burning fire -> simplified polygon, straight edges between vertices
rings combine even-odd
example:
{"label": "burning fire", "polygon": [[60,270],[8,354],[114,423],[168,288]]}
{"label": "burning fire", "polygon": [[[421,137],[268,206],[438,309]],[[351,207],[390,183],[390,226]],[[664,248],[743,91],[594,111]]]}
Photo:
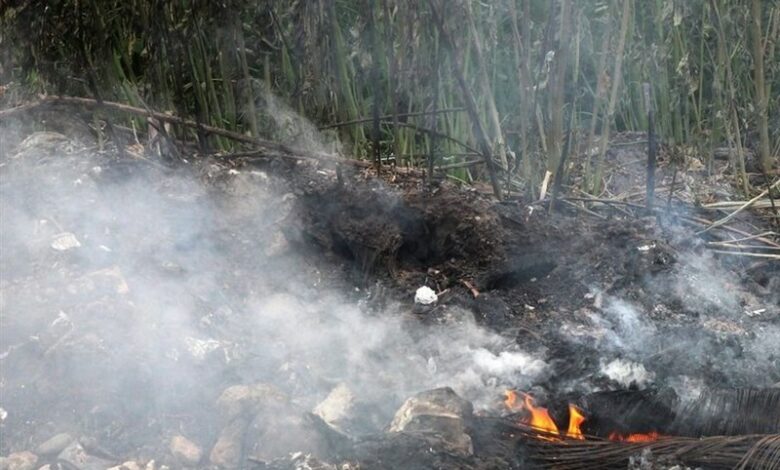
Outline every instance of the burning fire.
{"label": "burning fire", "polygon": [[[532,397],[528,394],[522,393],[522,404],[518,404],[519,398],[518,393],[509,389],[506,393],[505,404],[511,410],[515,411],[526,410],[531,414],[524,423],[535,429],[557,436],[561,435],[556,424],[550,416],[546,408],[536,406]],[[580,426],[586,419],[582,413],[575,406],[570,404],[569,409],[570,419],[566,437],[577,439],[584,439]]]}
{"label": "burning fire", "polygon": [[[504,403],[510,411],[527,411],[529,416],[521,422],[548,435],[557,436],[563,436],[546,408],[536,406],[533,399],[529,394],[506,390]],[[565,437],[572,439],[585,440],[581,427],[587,418],[576,406],[569,404],[569,422]],[[608,440],[623,442],[651,442],[659,439],[661,435],[657,432],[629,434],[625,435],[616,432],[609,434]]]}
{"label": "burning fire", "polygon": [[623,442],[652,442],[658,440],[661,435],[657,432],[629,434],[624,436],[616,432],[614,432],[609,435],[609,440]]}

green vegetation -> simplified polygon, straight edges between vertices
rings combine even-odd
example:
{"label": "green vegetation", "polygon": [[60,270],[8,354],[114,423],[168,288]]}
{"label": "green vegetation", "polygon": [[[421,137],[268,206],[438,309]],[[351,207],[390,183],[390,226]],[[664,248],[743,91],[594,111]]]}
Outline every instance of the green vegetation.
{"label": "green vegetation", "polygon": [[[481,2],[469,0],[273,0],[262,1],[61,0],[57,1],[13,1],[2,11],[0,84],[8,85],[5,100],[29,92],[88,96],[166,111],[206,124],[259,137],[274,138],[273,94],[319,126],[333,126],[348,156],[422,166],[447,166],[451,177],[467,181],[488,176],[493,166],[501,188],[536,192],[546,172],[555,173],[566,152],[565,170],[575,164],[586,168],[585,190],[598,194],[609,133],[648,129],[643,83],[650,83],[658,136],[666,143],[685,146],[710,164],[714,148],[730,147],[735,179],[747,192],[746,148],[753,148],[764,173],[775,172],[780,146],[780,88],[780,2],[773,0],[504,0]],[[201,141],[212,150],[230,150],[232,142],[213,135]],[[489,151],[495,164],[486,166],[473,163]],[[192,129],[176,129],[180,135]]]}

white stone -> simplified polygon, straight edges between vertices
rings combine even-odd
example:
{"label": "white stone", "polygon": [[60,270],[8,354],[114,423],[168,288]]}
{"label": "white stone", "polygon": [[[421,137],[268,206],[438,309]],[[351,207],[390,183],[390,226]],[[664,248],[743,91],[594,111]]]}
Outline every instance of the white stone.
{"label": "white stone", "polygon": [[71,249],[80,247],[81,244],[74,234],[69,232],[65,232],[55,236],[51,244],[51,248],[60,251],[66,251]]}
{"label": "white stone", "polygon": [[8,470],[33,470],[36,466],[38,459],[36,455],[28,451],[18,452],[9,455],[5,463]]}
{"label": "white stone", "polygon": [[346,385],[342,383],[337,386],[331,391],[327,397],[314,408],[313,412],[329,424],[340,429],[342,428],[341,423],[346,419],[348,419],[350,414],[354,407],[355,401],[355,396],[352,392]]}
{"label": "white stone", "polygon": [[202,459],[202,450],[193,442],[181,435],[176,435],[171,440],[169,448],[172,455],[182,464],[186,466],[194,466]]}

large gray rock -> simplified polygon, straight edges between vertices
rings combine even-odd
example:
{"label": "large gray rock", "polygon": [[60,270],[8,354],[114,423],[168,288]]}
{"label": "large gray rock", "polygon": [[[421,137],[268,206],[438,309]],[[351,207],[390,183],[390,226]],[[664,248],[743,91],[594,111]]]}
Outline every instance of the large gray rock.
{"label": "large gray rock", "polygon": [[408,399],[399,409],[396,413],[390,427],[389,432],[397,432],[431,434],[440,437],[445,446],[451,451],[467,456],[473,454],[473,446],[471,438],[466,432],[467,426],[473,415],[473,407],[470,402],[460,397],[450,387],[445,387],[422,392]]}
{"label": "large gray rock", "polygon": [[212,464],[223,469],[235,469],[241,467],[242,461],[244,437],[249,423],[247,419],[237,418],[223,428],[217,441],[211,451],[209,459]]}
{"label": "large gray rock", "polygon": [[35,449],[35,453],[42,456],[51,456],[59,454],[61,452],[73,442],[73,437],[67,433],[61,433],[54,436],[42,443]]}
{"label": "large gray rock", "polygon": [[66,462],[72,466],[81,470],[104,470],[115,465],[117,463],[89,454],[78,441],[74,441],[58,455],[58,459]]}

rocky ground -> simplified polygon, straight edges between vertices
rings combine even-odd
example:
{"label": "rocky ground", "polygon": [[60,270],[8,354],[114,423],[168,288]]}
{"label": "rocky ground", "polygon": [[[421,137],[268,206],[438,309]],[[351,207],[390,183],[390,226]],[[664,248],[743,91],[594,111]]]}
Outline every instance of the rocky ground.
{"label": "rocky ground", "polygon": [[[141,149],[121,157],[76,133],[28,133],[5,145],[0,165],[0,208],[3,214],[0,293],[2,468],[248,468],[427,468],[470,468],[521,467],[525,458],[505,429],[489,420],[506,413],[501,392],[511,387],[530,391],[545,404],[612,390],[654,390],[676,403],[688,403],[705,391],[738,387],[775,388],[780,380],[780,284],[778,263],[713,253],[705,243],[739,236],[721,229],[697,236],[697,211],[683,196],[674,201],[674,210],[649,217],[603,205],[584,211],[565,205],[548,215],[545,205],[514,198],[498,204],[479,191],[441,180],[429,189],[416,171],[342,171],[308,161],[281,160],[164,162]],[[437,295],[433,304],[414,303],[415,293],[425,285]],[[630,174],[614,179],[618,193],[636,186]],[[750,227],[767,222],[747,214],[741,229],[761,233]],[[686,192],[698,176],[695,168],[680,177]]]}

